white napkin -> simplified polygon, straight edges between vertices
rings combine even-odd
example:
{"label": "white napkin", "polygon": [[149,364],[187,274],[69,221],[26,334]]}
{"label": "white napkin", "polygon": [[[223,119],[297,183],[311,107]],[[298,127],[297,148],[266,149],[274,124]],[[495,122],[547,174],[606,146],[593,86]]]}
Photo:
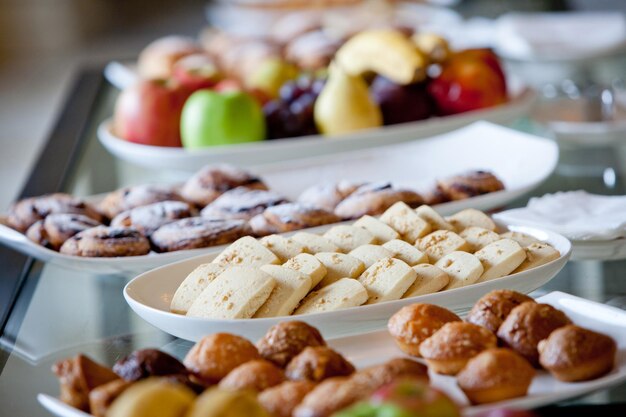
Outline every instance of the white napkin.
{"label": "white napkin", "polygon": [[510,13],[502,16],[496,20],[496,48],[502,55],[519,59],[555,59],[580,60],[611,53],[624,47],[626,43],[626,20],[620,12],[563,12],[561,13]]}
{"label": "white napkin", "polygon": [[573,240],[609,240],[626,237],[626,196],[607,196],[590,194],[584,191],[571,191],[545,195],[541,197],[532,198],[526,208],[513,209],[493,215],[496,219],[507,224],[523,225],[551,230],[561,234]]}

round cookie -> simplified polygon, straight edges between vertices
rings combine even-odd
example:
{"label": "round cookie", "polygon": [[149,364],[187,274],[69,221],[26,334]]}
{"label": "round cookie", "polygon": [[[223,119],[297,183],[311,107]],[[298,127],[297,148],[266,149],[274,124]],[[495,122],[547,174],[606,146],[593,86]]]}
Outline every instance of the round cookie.
{"label": "round cookie", "polygon": [[271,191],[250,189],[243,187],[239,187],[226,192],[220,196],[202,210],[201,216],[205,218],[216,219],[235,219],[248,220],[258,214],[261,214],[266,208],[286,203],[287,199]]}
{"label": "round cookie", "polygon": [[100,225],[101,223],[85,215],[77,214],[55,213],[47,216],[44,220],[39,220],[27,229],[26,235],[30,240],[50,249],[58,251],[66,240],[83,231]]}
{"label": "round cookie", "polygon": [[515,291],[503,289],[504,290],[494,290],[481,297],[474,305],[465,320],[470,323],[485,327],[492,332],[496,333],[499,327],[514,308],[524,302],[535,302],[532,298]]}
{"label": "round cookie", "polygon": [[163,225],[181,219],[193,216],[196,212],[194,208],[188,203],[180,201],[164,201],[134,208],[119,214],[111,221],[111,226],[122,227],[132,227],[138,230],[146,236],[150,236],[154,231]]}
{"label": "round cookie", "polygon": [[263,213],[252,218],[249,223],[254,234],[258,236],[263,236],[276,233],[281,233],[334,223],[342,220],[331,212],[318,208],[297,203],[287,203],[267,208]]}
{"label": "round cookie", "polygon": [[257,347],[261,356],[265,359],[270,361],[283,368],[306,347],[326,346],[326,343],[318,330],[304,322],[298,321],[285,321],[272,326],[267,332],[262,339],[257,342]]}
{"label": "round cookie", "polygon": [[244,221],[240,220],[212,220],[199,217],[191,217],[169,223],[162,226],[152,233],[150,237],[151,242],[156,251],[161,252],[167,252],[188,249],[202,248],[229,243],[247,234],[248,229]]}
{"label": "round cookie", "polygon": [[355,371],[355,367],[340,354],[333,350],[325,346],[319,346],[315,347],[307,347],[303,350],[288,363],[285,373],[290,380],[306,380],[318,382],[331,377],[352,375]]}
{"label": "round cookie", "polygon": [[121,213],[135,208],[152,204],[164,201],[182,201],[182,199],[174,187],[169,186],[149,185],[139,185],[121,188],[106,195],[99,205],[99,209],[111,219]]}
{"label": "round cookie", "polygon": [[298,198],[298,202],[302,204],[324,209],[332,212],[340,202],[364,184],[347,181],[341,181],[337,183],[323,184],[313,186],[306,189]]}
{"label": "round cookie", "polygon": [[437,181],[437,188],[439,192],[451,200],[459,200],[493,192],[502,190],[505,188],[503,183],[492,173],[485,171],[479,170]]}
{"label": "round cookie", "polygon": [[131,228],[120,228],[114,227],[98,226],[81,232],[69,239],[61,246],[60,251],[62,254],[86,257],[109,257],[138,256],[147,254],[150,250],[150,244],[146,237],[136,230]]}
{"label": "round cookie", "polygon": [[412,207],[417,207],[423,203],[422,197],[417,193],[413,191],[404,189],[396,189],[389,183],[374,183],[365,185],[360,187],[352,193],[340,203],[336,207],[334,212],[338,216],[344,219],[355,219],[367,215],[376,215],[380,214],[397,202],[401,201]]}

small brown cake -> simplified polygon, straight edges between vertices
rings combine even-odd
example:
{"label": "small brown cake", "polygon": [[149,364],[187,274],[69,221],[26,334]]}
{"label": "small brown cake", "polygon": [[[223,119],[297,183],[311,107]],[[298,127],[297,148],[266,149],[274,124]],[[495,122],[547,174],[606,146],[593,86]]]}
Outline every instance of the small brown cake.
{"label": "small brown cake", "polygon": [[597,378],[610,372],[614,366],[617,347],[615,341],[609,336],[574,325],[566,325],[553,331],[548,338],[539,342],[538,348],[540,355],[539,360],[541,365],[552,373],[557,379],[567,382],[585,381]]}
{"label": "small brown cake", "polygon": [[262,339],[257,342],[257,347],[261,356],[265,359],[270,361],[283,368],[306,347],[326,346],[326,344],[319,331],[314,327],[300,321],[285,321],[277,324],[271,327]]}
{"label": "small brown cake", "polygon": [[535,370],[527,360],[512,350],[503,348],[493,348],[482,352],[470,360],[457,376],[457,381],[459,386],[473,404],[479,404],[490,403],[523,396],[527,394],[530,385],[535,374]]}
{"label": "small brown cake", "polygon": [[23,199],[15,203],[10,207],[5,220],[10,227],[23,233],[32,225],[37,221],[45,219],[48,215],[57,213],[78,214],[88,217],[100,223],[104,222],[106,219],[94,206],[79,198],[66,194],[58,193]]}
{"label": "small brown cake", "polygon": [[211,165],[203,168],[191,177],[183,186],[181,190],[181,194],[185,200],[202,208],[212,202],[225,192],[238,187],[245,187],[249,189],[267,190],[267,186],[257,177],[244,170],[228,165]]}
{"label": "small brown cake", "polygon": [[235,219],[248,220],[258,214],[261,214],[266,208],[280,204],[286,203],[287,199],[280,195],[271,191],[263,190],[249,189],[245,187],[239,187],[226,192],[220,196],[202,210],[201,216],[205,218],[216,219]]}
{"label": "small brown cake", "polygon": [[234,241],[248,233],[248,229],[246,223],[242,220],[217,220],[205,219],[201,217],[191,217],[165,224],[152,233],[150,237],[153,248],[159,252],[166,252],[190,249],[202,248],[229,243]]}
{"label": "small brown cake", "polygon": [[294,410],[308,393],[315,388],[316,384],[310,381],[287,381],[265,390],[258,395],[258,400],[263,407],[274,417],[291,417]]}
{"label": "small brown cake", "polygon": [[218,387],[233,390],[250,390],[260,392],[284,382],[286,378],[283,370],[279,368],[271,362],[261,359],[246,362],[234,369],[225,377],[220,382]]}
{"label": "small brown cake", "polygon": [[524,302],[535,302],[532,298],[518,292],[504,289],[505,290],[493,290],[482,297],[476,302],[465,320],[469,322],[486,328],[495,334],[505,319],[514,308]]}
{"label": "small brown cake", "polygon": [[306,395],[302,401],[293,411],[293,417],[328,417],[332,415],[336,412],[366,398],[371,394],[371,390],[364,390],[360,384],[348,377],[333,377],[322,382]]}
{"label": "small brown cake", "polygon": [[482,351],[497,346],[497,338],[492,332],[480,326],[471,323],[461,322],[450,322],[445,324],[436,332],[430,337],[420,344],[420,353],[434,372],[446,375],[456,375],[467,364],[468,360],[475,356]]}
{"label": "small brown cake", "polygon": [[181,219],[193,216],[196,212],[194,208],[188,203],[180,201],[164,201],[132,209],[119,214],[111,222],[111,226],[124,227],[132,227],[138,230],[146,236],[150,236],[154,231],[163,225]]}
{"label": "small brown cake", "polygon": [[289,379],[294,380],[306,380],[318,382],[330,377],[351,375],[355,370],[354,366],[340,354],[329,348],[322,345],[317,347],[307,347],[299,354],[290,361],[286,369],[286,374]]}
{"label": "small brown cake", "polygon": [[382,213],[397,202],[401,201],[412,207],[416,207],[423,204],[423,198],[417,193],[413,191],[404,189],[396,189],[389,183],[372,183],[360,187],[352,193],[335,207],[335,214],[344,219],[355,219],[367,215],[377,215]]}
{"label": "small brown cake", "polygon": [[89,394],[89,405],[90,413],[96,417],[104,417],[112,402],[125,390],[133,383],[121,379],[117,379],[94,388]]}
{"label": "small brown cake", "polygon": [[331,212],[311,206],[306,206],[299,203],[287,203],[267,208],[263,213],[253,217],[250,221],[250,226],[254,234],[258,236],[263,236],[276,233],[282,233],[339,222],[341,219]]}
{"label": "small brown cake", "polygon": [[134,228],[128,228],[99,226],[82,231],[69,239],[60,247],[60,253],[68,255],[86,257],[121,257],[147,255],[150,251],[150,244],[147,238]]}
{"label": "small brown cake", "polygon": [[457,315],[446,309],[435,305],[422,303],[407,305],[401,309],[390,318],[388,324],[388,330],[402,351],[410,355],[420,357],[419,349],[420,344],[447,323],[461,320]]}
{"label": "small brown cake", "polygon": [[537,350],[538,343],[549,336],[551,332],[561,327],[571,323],[570,319],[562,312],[547,304],[543,304],[532,302],[524,302],[512,310],[498,330],[497,335],[506,347],[510,347],[523,356],[535,366],[539,366],[539,354]]}
{"label": "small brown cake", "polygon": [[133,352],[128,356],[116,362],[113,367],[113,371],[122,378],[127,381],[135,381],[153,376],[179,375],[177,374],[185,375],[188,373],[184,365],[176,358],[166,353],[156,349],[141,349]]}
{"label": "small brown cake", "polygon": [[373,391],[383,386],[392,382],[399,377],[405,377],[413,379],[420,379],[425,382],[429,382],[428,368],[424,365],[416,361],[406,358],[394,358],[382,364],[372,366],[359,370],[352,375],[351,379],[361,385]]}
{"label": "small brown cake", "polygon": [[485,171],[478,170],[437,181],[437,191],[446,196],[451,200],[460,200],[480,195],[502,190],[505,188],[502,182],[492,173]]}
{"label": "small brown cake", "polygon": [[182,201],[182,199],[174,187],[170,186],[150,185],[138,185],[119,189],[108,194],[99,204],[99,209],[111,219],[123,212],[139,207],[165,201]]}
{"label": "small brown cake", "polygon": [[101,223],[89,217],[79,214],[54,213],[49,215],[43,220],[38,221],[28,228],[26,235],[30,240],[50,249],[58,251],[65,241],[79,233],[85,230],[101,225]]}
{"label": "small brown cake", "polygon": [[89,358],[81,354],[75,357],[63,360],[55,364],[52,369],[59,379],[60,389],[60,399],[67,404],[84,411],[89,411],[89,394],[94,388],[119,379],[118,375],[109,369],[93,361]]}
{"label": "small brown cake", "polygon": [[183,362],[187,369],[194,373],[200,378],[207,383],[217,383],[234,369],[242,364],[255,359],[260,359],[260,356],[255,346],[247,340],[238,336],[226,333],[217,333],[203,338],[193,346],[186,356]]}

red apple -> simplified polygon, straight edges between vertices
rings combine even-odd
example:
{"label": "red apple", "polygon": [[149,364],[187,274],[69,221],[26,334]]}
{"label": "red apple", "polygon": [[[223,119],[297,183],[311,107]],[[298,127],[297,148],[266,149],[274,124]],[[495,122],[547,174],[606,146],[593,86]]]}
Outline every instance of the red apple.
{"label": "red apple", "polygon": [[185,57],[179,60],[174,64],[173,73],[173,79],[179,83],[183,87],[188,89],[192,92],[202,89],[213,87],[223,78],[211,57],[205,54],[194,54]]}
{"label": "red apple", "polygon": [[440,114],[448,115],[495,106],[507,102],[507,89],[504,74],[496,56],[488,50],[467,50],[456,54],[443,64],[440,75],[431,81],[428,87],[429,92],[435,101]]}
{"label": "red apple", "polygon": [[115,106],[113,122],[113,130],[116,135],[128,141],[148,145],[158,146],[181,147],[180,130],[180,118],[183,105],[189,93],[186,89],[182,89],[177,85],[164,80],[143,80],[123,91],[118,98]]}
{"label": "red apple", "polygon": [[370,404],[392,404],[411,415],[427,417],[460,417],[459,407],[446,395],[440,391],[428,385],[428,383],[422,380],[408,378],[404,378],[391,383],[380,388],[370,397]]}

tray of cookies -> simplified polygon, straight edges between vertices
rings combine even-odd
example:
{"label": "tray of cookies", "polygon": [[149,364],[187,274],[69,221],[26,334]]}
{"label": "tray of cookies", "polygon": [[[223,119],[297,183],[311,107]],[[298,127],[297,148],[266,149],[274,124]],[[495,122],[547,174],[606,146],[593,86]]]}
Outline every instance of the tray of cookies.
{"label": "tray of cookies", "polygon": [[576,397],[626,381],[626,313],[622,310],[560,292],[553,292],[535,299],[511,290],[495,290],[481,297],[463,320],[453,312],[435,304],[413,303],[393,312],[385,330],[326,340],[317,328],[302,321],[281,321],[256,338],[246,338],[226,332],[205,335],[180,359],[161,350],[149,348],[135,351],[109,367],[81,354],[58,362],[52,367],[60,386],[60,397],[39,393],[38,400],[50,412],[60,417],[135,417],[159,415],[163,417],[217,415],[227,410],[229,415],[269,417],[416,415],[435,415],[443,417],[471,416],[495,409],[530,409]]}
{"label": "tray of cookies", "polygon": [[272,234],[257,240],[251,237],[240,238],[219,253],[201,256],[161,267],[140,275],[129,282],[124,290],[124,295],[131,308],[144,319],[167,333],[189,340],[197,340],[208,332],[228,331],[254,338],[287,316],[302,317],[320,329],[326,337],[344,336],[380,329],[392,313],[403,305],[418,301],[433,303],[461,312],[491,289],[506,288],[529,293],[552,279],[566,263],[572,249],[569,241],[560,235],[542,230],[523,227],[504,228],[495,224],[489,216],[475,209],[466,209],[445,218],[428,205],[413,209],[403,202],[397,202],[377,218],[366,215],[352,223],[325,226],[289,234]]}
{"label": "tray of cookies", "polygon": [[545,140],[490,125],[477,125],[458,132],[413,143],[345,153],[323,158],[312,157],[286,163],[255,166],[250,172],[227,165],[206,165],[182,184],[150,184],[128,186],[104,195],[80,198],[61,193],[25,199],[14,204],[5,217],[0,216],[0,242],[38,259],[66,267],[99,273],[124,273],[144,271],[171,262],[214,251],[244,235],[260,236],[339,222],[365,215],[378,215],[397,201],[402,201],[413,207],[426,203],[433,205],[444,215],[469,207],[487,210],[503,205],[533,188],[547,178],[554,168],[558,155],[555,145]]}

